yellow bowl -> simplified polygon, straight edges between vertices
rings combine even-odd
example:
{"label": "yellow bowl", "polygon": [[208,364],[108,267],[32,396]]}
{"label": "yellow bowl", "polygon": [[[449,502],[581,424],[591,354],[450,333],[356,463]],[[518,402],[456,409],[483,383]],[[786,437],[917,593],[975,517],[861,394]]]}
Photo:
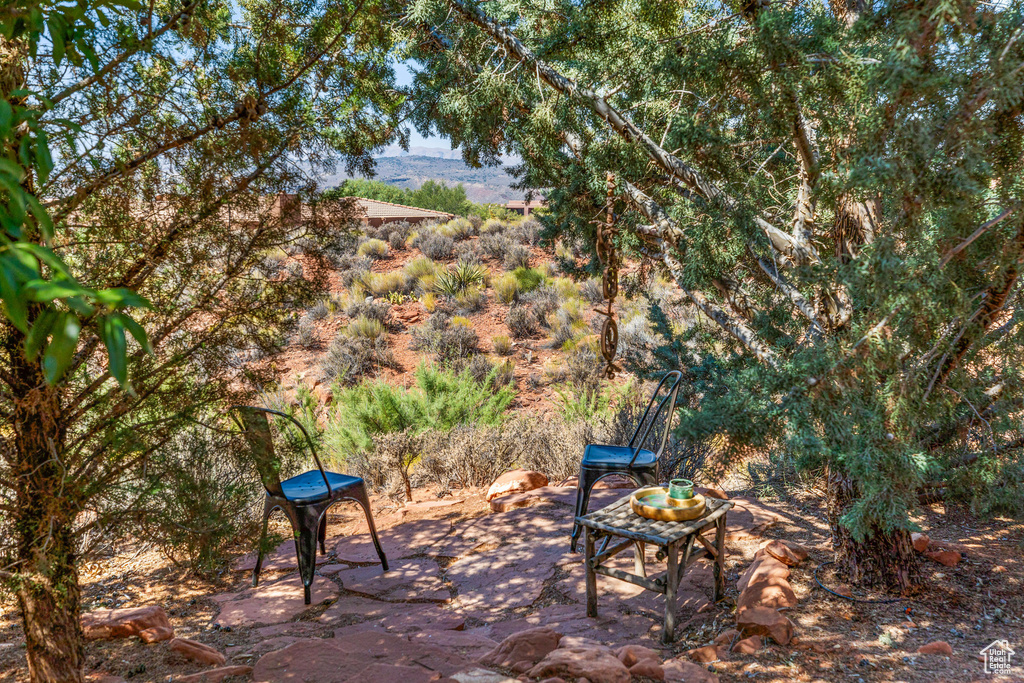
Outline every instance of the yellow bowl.
{"label": "yellow bowl", "polygon": [[700,518],[706,512],[706,501],[702,495],[696,493],[692,499],[675,499],[668,497],[667,487],[647,487],[636,491],[631,497],[630,504],[633,512],[643,517],[659,521],[688,521]]}

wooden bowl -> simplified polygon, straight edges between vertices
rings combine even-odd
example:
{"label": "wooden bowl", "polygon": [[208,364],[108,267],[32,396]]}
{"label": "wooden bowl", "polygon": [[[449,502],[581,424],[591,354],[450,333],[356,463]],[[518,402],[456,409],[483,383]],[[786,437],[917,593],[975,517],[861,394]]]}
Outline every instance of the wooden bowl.
{"label": "wooden bowl", "polygon": [[668,521],[673,522],[694,520],[704,515],[706,511],[706,501],[702,495],[696,493],[692,499],[673,499],[668,497],[668,489],[664,487],[647,487],[638,490],[631,496],[630,503],[633,512],[643,517],[658,521]]}

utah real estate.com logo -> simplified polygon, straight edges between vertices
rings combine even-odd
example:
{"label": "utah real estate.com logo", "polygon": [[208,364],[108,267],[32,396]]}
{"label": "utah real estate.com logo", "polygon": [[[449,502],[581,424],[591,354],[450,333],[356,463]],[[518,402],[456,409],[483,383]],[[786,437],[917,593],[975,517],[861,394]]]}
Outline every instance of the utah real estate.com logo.
{"label": "utah real estate.com logo", "polygon": [[984,659],[984,672],[987,674],[1008,674],[1010,671],[1012,657],[1015,653],[1011,648],[1009,642],[1003,638],[995,641],[980,651]]}

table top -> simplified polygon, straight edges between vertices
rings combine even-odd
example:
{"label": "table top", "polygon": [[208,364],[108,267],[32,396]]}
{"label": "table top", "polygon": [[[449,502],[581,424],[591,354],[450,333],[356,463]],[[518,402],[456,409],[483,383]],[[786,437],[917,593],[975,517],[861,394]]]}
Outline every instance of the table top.
{"label": "table top", "polygon": [[671,522],[652,520],[636,514],[629,505],[633,491],[629,494],[608,506],[582,516],[576,517],[575,521],[583,526],[639,541],[665,545],[678,541],[712,526],[734,506],[733,502],[709,497],[705,497],[707,509],[703,516],[694,520]]}

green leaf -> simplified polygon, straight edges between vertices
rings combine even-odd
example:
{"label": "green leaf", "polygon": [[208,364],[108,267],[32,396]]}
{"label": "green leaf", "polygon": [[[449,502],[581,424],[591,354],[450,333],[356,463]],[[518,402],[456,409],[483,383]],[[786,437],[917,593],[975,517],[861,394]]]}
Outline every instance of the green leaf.
{"label": "green leaf", "polygon": [[59,299],[87,294],[89,292],[75,282],[63,278],[54,280],[39,280],[27,284],[24,289],[31,299],[38,302],[48,302]]}
{"label": "green leaf", "polygon": [[100,318],[99,322],[100,334],[109,356],[109,371],[122,387],[127,385],[127,351],[124,325],[120,318],[114,314]]}
{"label": "green leaf", "polygon": [[64,57],[65,49],[65,32],[63,23],[57,14],[50,17],[47,21],[48,26],[53,48],[52,53],[55,66],[59,66]]}
{"label": "green leaf", "polygon": [[13,121],[13,109],[9,103],[5,100],[0,100],[0,132],[5,133],[11,129]]}
{"label": "green leaf", "polygon": [[53,167],[53,163],[48,146],[46,134],[40,129],[36,136],[36,162],[40,183],[45,184]]}
{"label": "green leaf", "polygon": [[24,343],[26,356],[29,361],[35,361],[39,353],[46,343],[47,338],[54,323],[58,316],[58,312],[53,307],[47,307],[41,312],[39,316],[32,325],[27,335]]}
{"label": "green leaf", "polygon": [[63,375],[72,360],[79,336],[81,328],[79,320],[74,314],[62,312],[58,314],[53,326],[51,343],[46,348],[42,364],[46,381],[50,384],[56,383]]}
{"label": "green leaf", "polygon": [[95,293],[96,300],[115,308],[138,308],[151,309],[152,305],[148,300],[129,289],[123,288],[111,288],[109,289],[100,290]]}
{"label": "green leaf", "polygon": [[9,320],[21,331],[27,333],[28,329],[27,320],[27,300],[24,296],[21,284],[16,276],[20,265],[13,257],[6,255],[0,259],[0,293],[4,306],[4,311]]}
{"label": "green leaf", "polygon": [[120,320],[140,345],[147,354],[152,354],[153,350],[149,341],[148,336],[143,327],[135,320],[126,314],[122,313],[116,313]]}

